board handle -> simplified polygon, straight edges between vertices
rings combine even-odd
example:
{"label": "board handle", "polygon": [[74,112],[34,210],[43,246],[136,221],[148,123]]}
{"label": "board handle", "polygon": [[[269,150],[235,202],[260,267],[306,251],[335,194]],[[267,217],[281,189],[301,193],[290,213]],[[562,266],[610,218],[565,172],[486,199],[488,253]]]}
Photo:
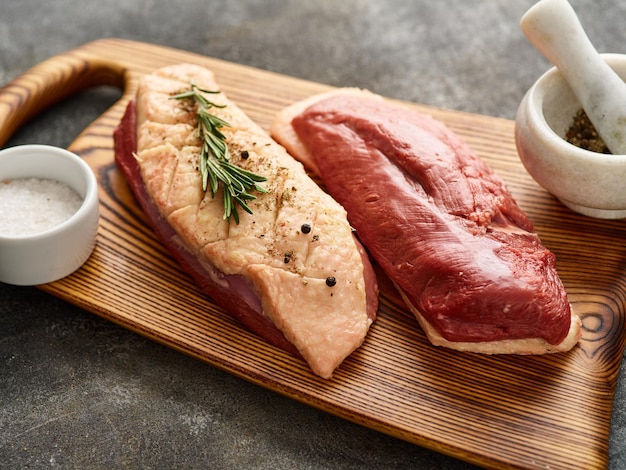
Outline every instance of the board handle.
{"label": "board handle", "polygon": [[75,52],[69,52],[49,59],[33,67],[1,88],[0,89],[0,147],[4,145],[14,133],[24,124],[39,113],[56,103],[78,92],[91,87],[109,85],[123,89],[128,71],[121,64],[88,55]]}

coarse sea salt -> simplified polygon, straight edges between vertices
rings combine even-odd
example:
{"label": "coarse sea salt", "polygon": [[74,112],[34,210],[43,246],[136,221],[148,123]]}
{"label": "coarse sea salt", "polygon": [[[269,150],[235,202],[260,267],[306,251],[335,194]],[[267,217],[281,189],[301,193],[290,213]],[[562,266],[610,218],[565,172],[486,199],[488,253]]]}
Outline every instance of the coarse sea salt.
{"label": "coarse sea salt", "polygon": [[79,195],[67,184],[52,179],[38,178],[15,178],[0,180],[0,235],[9,236],[19,236],[36,234],[51,229],[69,219],[80,207],[83,201]]}

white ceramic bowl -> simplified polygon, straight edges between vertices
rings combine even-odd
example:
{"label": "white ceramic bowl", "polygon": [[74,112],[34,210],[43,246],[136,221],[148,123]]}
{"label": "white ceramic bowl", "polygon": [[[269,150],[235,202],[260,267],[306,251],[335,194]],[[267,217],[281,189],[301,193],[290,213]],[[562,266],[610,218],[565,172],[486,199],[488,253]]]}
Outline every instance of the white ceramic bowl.
{"label": "white ceramic bowl", "polygon": [[[564,205],[579,213],[596,218],[615,219],[626,217],[626,155],[609,155],[587,151],[567,142],[564,137],[573,120],[575,114],[581,106],[570,87],[557,69],[552,68],[539,78],[526,94],[521,103],[516,116],[515,137],[518,152],[521,160],[528,172],[540,185],[559,199]],[[616,54],[603,54],[604,59],[622,78],[626,78],[626,55]]]}
{"label": "white ceramic bowl", "polygon": [[45,231],[29,235],[8,235],[0,233],[0,282],[18,285],[36,285],[51,282],[67,276],[79,268],[90,256],[95,245],[99,215],[99,211],[97,181],[90,167],[78,156],[64,149],[42,145],[23,145],[0,150],[0,181],[19,178],[33,178],[52,179],[66,184],[76,191],[82,199],[82,203],[77,211],[67,220]]}

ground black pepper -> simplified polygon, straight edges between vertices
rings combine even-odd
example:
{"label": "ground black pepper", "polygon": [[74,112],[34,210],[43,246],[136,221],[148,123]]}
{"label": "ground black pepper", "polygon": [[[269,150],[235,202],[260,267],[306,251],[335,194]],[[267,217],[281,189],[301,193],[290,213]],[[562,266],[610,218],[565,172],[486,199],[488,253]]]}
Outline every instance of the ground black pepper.
{"label": "ground black pepper", "polygon": [[331,276],[326,279],[326,285],[330,287],[332,287],[336,285],[336,278]]}
{"label": "ground black pepper", "polygon": [[311,225],[306,223],[301,226],[301,231],[303,234],[307,234],[311,232]]}
{"label": "ground black pepper", "polygon": [[583,109],[579,109],[574,117],[573,122],[566,134],[566,140],[572,144],[580,148],[598,153],[610,154],[610,151],[591,122]]}
{"label": "ground black pepper", "polygon": [[244,159],[244,160],[249,158],[249,152],[247,150],[243,150],[241,153],[241,158]]}

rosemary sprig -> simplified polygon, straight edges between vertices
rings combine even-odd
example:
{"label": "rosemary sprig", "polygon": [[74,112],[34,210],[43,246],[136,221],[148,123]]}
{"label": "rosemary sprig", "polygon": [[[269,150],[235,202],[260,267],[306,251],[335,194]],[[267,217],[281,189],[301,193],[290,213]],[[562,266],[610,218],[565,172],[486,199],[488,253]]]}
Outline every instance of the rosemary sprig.
{"label": "rosemary sprig", "polygon": [[211,113],[210,108],[222,108],[226,106],[216,104],[211,101],[203,94],[215,94],[220,92],[201,89],[192,83],[190,89],[172,96],[171,99],[191,99],[197,105],[198,135],[202,142],[200,158],[200,169],[204,191],[210,190],[213,198],[219,192],[220,183],[223,188],[224,212],[224,219],[230,220],[231,215],[239,225],[239,217],[236,205],[252,215],[252,211],[246,202],[257,198],[248,191],[255,190],[264,194],[268,191],[260,184],[268,179],[235,165],[230,160],[230,152],[225,137],[219,129],[226,127],[231,127],[229,123]]}

